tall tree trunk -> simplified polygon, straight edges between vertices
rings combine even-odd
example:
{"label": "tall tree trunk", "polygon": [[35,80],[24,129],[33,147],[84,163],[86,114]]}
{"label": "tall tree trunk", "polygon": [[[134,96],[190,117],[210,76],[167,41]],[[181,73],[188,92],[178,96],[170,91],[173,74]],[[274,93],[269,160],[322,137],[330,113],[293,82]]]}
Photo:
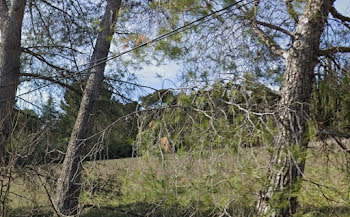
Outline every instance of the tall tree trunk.
{"label": "tall tree trunk", "polygon": [[0,49],[0,177],[0,187],[1,191],[0,198],[0,216],[6,216],[6,206],[8,199],[8,195],[11,179],[9,174],[11,174],[11,168],[5,166],[7,165],[6,161],[5,150],[11,132],[12,120],[12,114],[15,102],[15,98],[19,82],[20,72],[21,36],[22,25],[26,0],[13,0],[10,6],[8,6],[5,0],[0,0],[0,30],[1,34]]}
{"label": "tall tree trunk", "polygon": [[5,0],[0,0],[0,29],[1,33],[0,50],[0,166],[5,165],[5,147],[11,132],[11,124],[12,122],[11,117],[14,105],[17,88],[19,83],[20,72],[21,36],[21,32],[26,0],[13,0],[8,8],[7,4]]}
{"label": "tall tree trunk", "polygon": [[259,216],[291,216],[296,213],[298,203],[296,194],[298,193],[301,186],[301,180],[304,170],[308,140],[306,135],[307,131],[307,116],[309,112],[309,107],[314,79],[314,68],[317,62],[320,40],[329,12],[334,0],[309,0],[299,21],[295,33],[295,40],[290,50],[284,54],[286,62],[286,69],[281,89],[281,100],[279,104],[279,122],[278,127],[279,131],[270,165],[269,172],[268,182],[264,190],[260,192],[260,197],[257,206],[257,212]]}
{"label": "tall tree trunk", "polygon": [[57,185],[57,191],[56,208],[58,212],[67,215],[73,215],[77,212],[78,204],[78,198],[80,193],[81,187],[80,181],[82,165],[82,160],[83,148],[89,133],[89,130],[93,120],[95,104],[100,94],[100,89],[104,78],[105,60],[108,54],[111,43],[111,39],[113,35],[118,12],[121,4],[121,0],[107,0],[107,4],[102,22],[101,31],[98,36],[97,40],[91,60],[91,71],[85,87],[78,114],[68,145],[66,155],[63,163],[63,167]]}

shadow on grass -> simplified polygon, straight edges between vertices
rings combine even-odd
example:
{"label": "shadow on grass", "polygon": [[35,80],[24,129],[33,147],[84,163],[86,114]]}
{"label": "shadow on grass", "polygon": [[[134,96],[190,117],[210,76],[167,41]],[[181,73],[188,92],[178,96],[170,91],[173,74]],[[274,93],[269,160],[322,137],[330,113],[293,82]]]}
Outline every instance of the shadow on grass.
{"label": "shadow on grass", "polygon": [[9,209],[6,215],[6,216],[13,217],[50,217],[54,216],[52,212],[46,208],[31,208],[18,208],[14,209]]}

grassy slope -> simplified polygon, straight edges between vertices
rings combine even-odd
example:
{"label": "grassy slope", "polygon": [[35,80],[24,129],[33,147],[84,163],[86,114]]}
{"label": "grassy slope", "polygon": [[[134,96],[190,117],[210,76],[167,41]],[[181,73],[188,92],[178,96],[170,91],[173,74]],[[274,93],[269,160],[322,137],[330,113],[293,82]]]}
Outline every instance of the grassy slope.
{"label": "grassy slope", "polygon": [[[85,182],[84,191],[81,195],[81,202],[91,208],[83,208],[83,216],[218,216],[226,212],[234,216],[249,216],[253,215],[254,202],[265,178],[268,159],[268,152],[260,148],[258,149],[241,149],[237,154],[227,150],[223,150],[199,154],[180,153],[166,156],[135,158],[89,162],[85,163]],[[329,157],[316,150],[311,150],[308,155],[307,168],[302,190],[300,194],[301,209],[300,216],[350,216],[349,182],[347,177],[337,168],[345,163],[341,153]],[[10,215],[25,216],[33,216],[50,212],[51,208],[46,192],[52,194],[54,187],[54,182],[45,178],[45,174],[50,173],[48,177],[52,176],[54,170],[42,168],[40,173],[43,177],[38,177],[34,172],[30,175],[22,175],[15,178],[12,187],[11,201],[10,205],[15,211]],[[46,186],[47,191],[42,187]]]}

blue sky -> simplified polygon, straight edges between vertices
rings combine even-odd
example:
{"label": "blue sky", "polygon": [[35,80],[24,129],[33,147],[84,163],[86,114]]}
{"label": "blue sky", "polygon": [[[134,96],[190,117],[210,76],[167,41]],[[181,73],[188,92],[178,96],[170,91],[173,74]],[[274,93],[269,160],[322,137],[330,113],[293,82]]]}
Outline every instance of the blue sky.
{"label": "blue sky", "polygon": [[[142,68],[144,69],[135,73],[139,76],[139,80],[143,85],[150,86],[157,89],[161,89],[165,87],[175,88],[174,83],[178,83],[176,78],[178,74],[181,69],[181,67],[174,62],[169,62],[165,65],[159,66],[147,65]],[[344,15],[350,16],[350,0],[336,0],[334,5],[338,11]],[[161,77],[157,76],[161,74]]]}
{"label": "blue sky", "polygon": [[350,15],[350,0],[336,0],[334,4],[334,5],[338,11],[342,13],[344,15]]}

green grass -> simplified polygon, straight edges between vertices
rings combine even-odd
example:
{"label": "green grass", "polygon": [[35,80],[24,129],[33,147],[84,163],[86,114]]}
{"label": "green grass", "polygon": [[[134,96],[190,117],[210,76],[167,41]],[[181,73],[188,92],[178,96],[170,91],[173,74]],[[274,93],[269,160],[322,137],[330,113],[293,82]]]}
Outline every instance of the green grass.
{"label": "green grass", "polygon": [[[82,217],[100,216],[219,216],[226,212],[233,216],[254,216],[254,205],[263,182],[266,177],[266,170],[268,163],[268,152],[262,148],[241,149],[236,153],[226,150],[218,150],[214,152],[200,153],[182,153],[174,155],[166,155],[163,160],[161,156],[99,161],[85,163],[84,180],[85,185],[80,200],[87,208],[82,209]],[[341,152],[329,157],[319,150],[309,150],[305,178],[302,189],[299,196],[300,202],[299,216],[350,216],[350,183],[348,177],[340,170],[345,158]],[[54,181],[47,180],[44,175],[55,176],[52,167],[40,168],[41,177],[27,171],[17,174],[11,188],[12,193],[10,199],[11,216],[52,216],[52,210],[47,194],[53,197],[55,188]]]}

